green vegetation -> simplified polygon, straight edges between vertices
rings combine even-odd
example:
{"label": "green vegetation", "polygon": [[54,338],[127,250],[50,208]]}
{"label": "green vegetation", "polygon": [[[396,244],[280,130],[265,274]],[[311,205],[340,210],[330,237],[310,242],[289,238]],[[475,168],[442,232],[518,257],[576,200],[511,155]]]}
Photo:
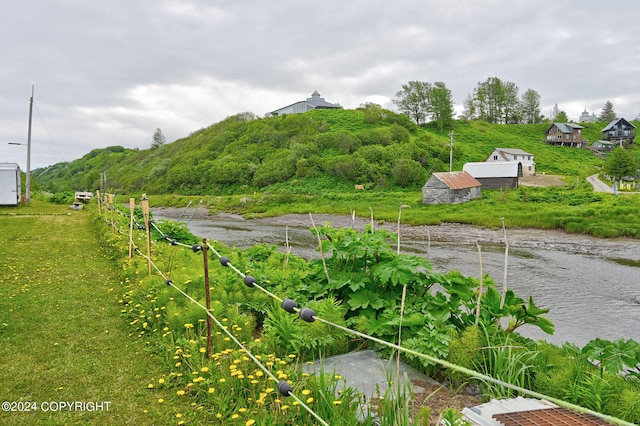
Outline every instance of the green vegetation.
{"label": "green vegetation", "polygon": [[[418,352],[472,366],[489,375],[629,421],[637,421],[640,387],[636,374],[640,363],[640,346],[632,341],[592,341],[581,350],[568,344],[562,348],[524,338],[516,330],[525,324],[553,332],[553,326],[531,300],[507,294],[503,305],[492,278],[484,277],[485,295],[478,301],[478,280],[457,273],[435,274],[422,258],[394,253],[394,235],[384,231],[319,228],[324,250],[331,258],[307,261],[279,252],[275,246],[259,245],[247,250],[232,249],[217,242],[208,250],[213,324],[210,358],[207,354],[207,314],[184,295],[205,305],[203,252],[170,243],[175,237],[188,245],[196,239],[180,224],[159,221],[152,245],[153,273],[148,275],[146,258],[138,254],[128,259],[129,236],[115,230],[128,228],[129,218],[115,214],[116,226],[105,225],[105,217],[91,216],[92,203],[86,212],[34,201],[31,206],[3,209],[2,264],[0,271],[0,359],[7,368],[0,375],[0,388],[6,399],[21,401],[111,401],[118,411],[75,412],[1,413],[7,422],[25,424],[92,422],[96,423],[181,424],[318,424],[303,403],[330,425],[355,425],[363,401],[353,388],[343,388],[343,379],[332,374],[305,375],[300,368],[306,361],[367,346],[383,348],[327,324],[347,326],[392,342],[398,338],[401,290],[406,287],[406,302],[402,324],[403,345]],[[410,424],[412,418],[428,415],[428,407],[410,407],[411,393],[399,387],[396,398],[383,394],[377,407],[380,424]],[[295,300],[301,307],[311,308],[322,321],[307,322],[283,310],[268,294],[244,283],[237,271],[255,278],[256,283],[273,294]],[[461,383],[474,380],[413,355],[404,360],[437,378],[449,377]],[[513,394],[497,385],[480,384],[485,398]],[[136,229],[132,240],[145,253],[145,233]],[[291,385],[292,396],[281,396],[276,389],[283,381]],[[376,424],[373,411],[365,409],[363,425]],[[236,342],[241,342],[262,365],[255,362]],[[459,415],[448,409],[441,417],[456,419]],[[225,267],[219,256],[226,256],[234,268]]]}

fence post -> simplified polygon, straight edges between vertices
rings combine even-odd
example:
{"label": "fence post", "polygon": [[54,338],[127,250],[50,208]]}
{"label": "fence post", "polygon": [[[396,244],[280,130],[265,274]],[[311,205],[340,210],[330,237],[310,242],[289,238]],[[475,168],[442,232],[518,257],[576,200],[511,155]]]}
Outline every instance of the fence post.
{"label": "fence post", "polygon": [[210,300],[210,285],[208,269],[208,250],[207,241],[205,237],[202,244],[202,248],[204,267],[204,276],[205,290],[207,317],[207,344],[206,353],[207,359],[211,358],[212,330],[212,324],[210,314],[211,303]]}
{"label": "fence post", "polygon": [[113,194],[109,194],[108,197],[108,203],[110,211],[111,221],[112,228],[112,232],[116,233],[116,229],[114,219],[114,209],[113,202],[114,196]]}
{"label": "fence post", "polygon": [[97,190],[96,193],[96,197],[98,202],[99,214],[101,217],[102,215],[102,203],[100,190]]}
{"label": "fence post", "polygon": [[142,198],[141,203],[146,233],[147,256],[148,264],[148,275],[152,275],[151,252],[150,222],[149,207],[149,201],[146,194],[142,194]]}
{"label": "fence post", "polygon": [[129,258],[133,258],[133,234],[134,216],[135,202],[135,198],[130,198],[130,223],[129,244]]}

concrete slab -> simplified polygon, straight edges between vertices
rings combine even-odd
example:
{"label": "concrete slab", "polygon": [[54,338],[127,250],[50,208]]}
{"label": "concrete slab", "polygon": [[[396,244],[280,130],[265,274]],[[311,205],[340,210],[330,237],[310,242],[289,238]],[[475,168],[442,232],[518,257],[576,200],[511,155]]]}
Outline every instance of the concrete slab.
{"label": "concrete slab", "polygon": [[[391,360],[378,358],[375,352],[371,350],[362,350],[323,359],[304,366],[303,371],[310,374],[317,374],[324,370],[325,374],[337,374],[343,377],[346,386],[355,388],[368,399],[373,397],[384,396],[389,387],[389,377],[395,384],[396,380],[397,362],[395,358]],[[412,380],[417,379],[435,383],[437,382],[401,361],[400,366],[400,379],[410,384]],[[419,392],[424,389],[413,386],[413,392]]]}

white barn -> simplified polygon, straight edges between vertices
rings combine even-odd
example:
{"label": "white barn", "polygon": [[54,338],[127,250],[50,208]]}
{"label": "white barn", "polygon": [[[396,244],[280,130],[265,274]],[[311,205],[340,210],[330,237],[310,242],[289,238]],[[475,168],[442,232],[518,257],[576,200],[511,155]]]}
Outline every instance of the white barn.
{"label": "white barn", "polygon": [[513,188],[518,188],[519,178],[523,176],[523,167],[521,161],[509,161],[499,162],[471,162],[464,164],[463,171],[467,172],[482,184],[482,189]]}

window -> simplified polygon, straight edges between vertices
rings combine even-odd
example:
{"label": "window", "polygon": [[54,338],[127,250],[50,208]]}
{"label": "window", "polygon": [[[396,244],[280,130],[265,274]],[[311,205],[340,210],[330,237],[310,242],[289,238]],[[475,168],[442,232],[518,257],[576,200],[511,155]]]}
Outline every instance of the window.
{"label": "window", "polygon": [[493,158],[494,161],[497,161],[498,160],[498,156],[496,155],[494,155]]}

